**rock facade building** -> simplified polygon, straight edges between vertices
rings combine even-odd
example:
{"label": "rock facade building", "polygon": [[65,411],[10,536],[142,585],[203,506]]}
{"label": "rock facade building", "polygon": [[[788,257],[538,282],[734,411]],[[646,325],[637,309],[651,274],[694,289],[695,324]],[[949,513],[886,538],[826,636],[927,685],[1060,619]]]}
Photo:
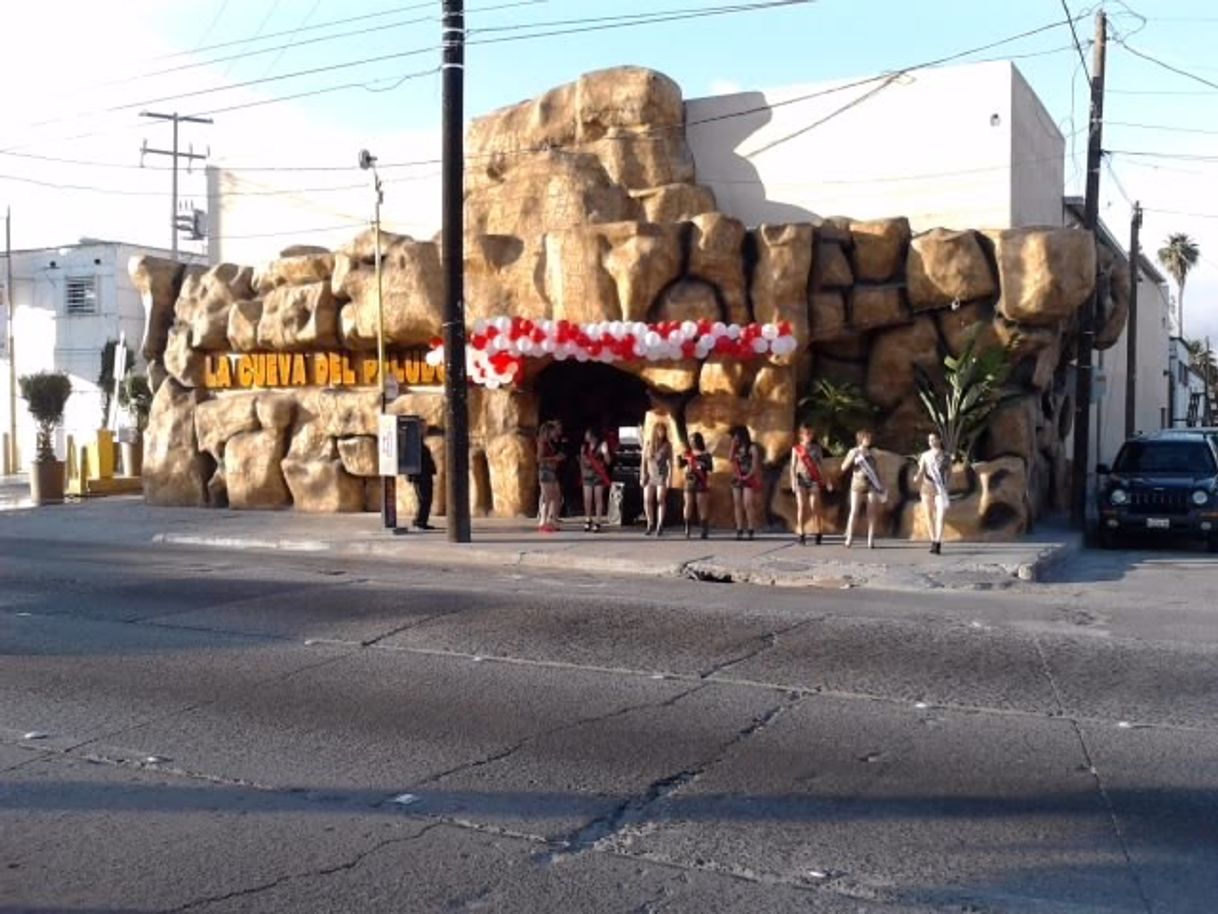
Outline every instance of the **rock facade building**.
{"label": "rock facade building", "polygon": [[[564,384],[612,385],[602,368],[645,393],[643,423],[667,422],[680,441],[700,430],[715,456],[713,514],[728,523],[728,427],[746,424],[765,453],[770,520],[784,525],[794,518],[785,470],[799,404],[821,378],[858,385],[874,405],[881,471],[893,496],[883,508],[890,532],[921,536],[906,454],[919,450],[927,426],[915,390],[914,364],[934,372],[971,337],[1014,348],[1013,402],[993,418],[973,466],[957,468],[948,526],[958,538],[1005,538],[1024,532],[1041,512],[1062,503],[1072,403],[1067,368],[1079,311],[1105,267],[1090,234],[1073,229],[933,230],[913,237],[904,218],[862,221],[836,216],[814,222],[750,227],[716,210],[714,195],[697,182],[685,137],[680,87],[654,70],[622,68],[595,73],[472,123],[467,141],[466,231],[467,321],[513,315],[540,321],[703,321],[788,323],[800,345],[794,354],[746,360],[723,357],[565,367]],[[152,503],[336,511],[368,510],[377,507],[375,441],[380,394],[361,366],[376,347],[376,307],[372,236],[366,232],[339,250],[293,249],[257,268],[223,264],[204,270],[145,257],[131,264],[148,313],[144,353],[157,386],[145,453],[145,495]],[[546,414],[548,358],[536,358],[511,389],[471,389],[471,482],[475,509],[482,514],[527,515],[536,507],[535,431]],[[441,326],[444,290],[437,244],[385,235],[384,300],[387,345],[394,351],[427,345]],[[387,407],[390,413],[421,415],[433,429],[429,441],[442,467],[442,399],[435,389],[415,389],[405,364],[394,366],[408,389]],[[252,376],[253,354],[265,354],[259,390],[217,390],[216,368],[234,353],[252,356],[237,368]],[[1112,345],[1125,321],[1127,281],[1105,282],[1098,340]],[[327,386],[305,386],[317,360],[340,369]],[[829,529],[840,528],[844,512],[840,491],[825,506]],[[400,510],[410,510],[410,487],[399,485]],[[270,362],[282,379],[270,384]]]}

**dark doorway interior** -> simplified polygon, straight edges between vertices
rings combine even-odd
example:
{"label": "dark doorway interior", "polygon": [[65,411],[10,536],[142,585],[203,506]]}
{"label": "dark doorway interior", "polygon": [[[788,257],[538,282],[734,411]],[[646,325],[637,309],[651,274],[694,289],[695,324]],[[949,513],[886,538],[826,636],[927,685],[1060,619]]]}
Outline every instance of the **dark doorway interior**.
{"label": "dark doorway interior", "polygon": [[562,472],[564,514],[582,514],[582,496],[578,463],[579,448],[586,429],[593,426],[604,434],[628,426],[641,427],[650,403],[647,387],[640,379],[604,364],[564,361],[553,363],[541,372],[534,383],[540,400],[540,417],[543,422],[556,419],[562,423],[564,432],[564,451],[567,455]]}

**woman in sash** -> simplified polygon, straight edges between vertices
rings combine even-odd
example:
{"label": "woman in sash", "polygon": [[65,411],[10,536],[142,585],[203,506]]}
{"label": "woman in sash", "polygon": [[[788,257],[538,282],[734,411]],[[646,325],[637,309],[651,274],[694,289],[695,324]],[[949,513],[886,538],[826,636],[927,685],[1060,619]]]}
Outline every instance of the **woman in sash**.
{"label": "woman in sash", "polygon": [[690,447],[681,458],[685,473],[684,488],[684,530],[686,539],[691,538],[691,529],[696,511],[701,527],[701,539],[707,539],[709,534],[709,479],[713,464],[711,456],[707,452],[703,435],[699,432],[694,432],[690,437]]}
{"label": "woman in sash", "polygon": [[550,533],[558,531],[558,516],[561,505],[561,489],[559,483],[559,468],[565,457],[558,444],[561,433],[561,425],[555,420],[543,423],[539,430],[537,444],[538,473],[540,493],[538,515],[538,532]]}
{"label": "woman in sash", "polygon": [[611,457],[608,446],[595,429],[589,428],[585,434],[579,457],[584,505],[586,518],[584,528],[585,532],[601,532],[601,518],[604,514],[607,493],[611,483],[609,468]]}
{"label": "woman in sash", "polygon": [[873,436],[869,430],[861,430],[856,433],[856,446],[848,452],[842,463],[842,473],[851,472],[850,503],[845,542],[847,549],[852,545],[856,519],[865,502],[868,531],[868,548],[874,548],[874,534],[879,504],[887,500],[888,494],[879,476],[874,452],[872,448]]}
{"label": "woman in sash", "polygon": [[666,497],[670,486],[674,459],[666,420],[659,420],[655,424],[651,435],[642,452],[641,481],[644,494],[644,508],[647,527],[644,535],[662,536],[665,519]]}
{"label": "woman in sash", "polygon": [[914,482],[919,487],[921,500],[926,516],[931,542],[930,553],[941,554],[941,550],[946,516],[950,500],[948,486],[951,470],[951,457],[945,452],[940,435],[933,432],[928,435],[928,449],[919,456]]}
{"label": "woman in sash", "polygon": [[749,540],[753,540],[757,522],[761,492],[761,470],[762,460],[760,449],[753,443],[748,429],[744,426],[735,426],[730,433],[732,442],[729,456],[732,466],[733,475],[731,480],[737,540],[743,539],[746,531]]}
{"label": "woman in sash", "polygon": [[832,491],[832,485],[826,481],[822,468],[823,450],[817,441],[815,432],[809,425],[801,425],[799,429],[799,440],[792,450],[790,466],[790,477],[791,487],[796,499],[797,515],[797,532],[800,545],[806,545],[806,517],[815,518],[815,541],[818,546],[822,543],[822,522],[819,511],[819,495],[822,490]]}

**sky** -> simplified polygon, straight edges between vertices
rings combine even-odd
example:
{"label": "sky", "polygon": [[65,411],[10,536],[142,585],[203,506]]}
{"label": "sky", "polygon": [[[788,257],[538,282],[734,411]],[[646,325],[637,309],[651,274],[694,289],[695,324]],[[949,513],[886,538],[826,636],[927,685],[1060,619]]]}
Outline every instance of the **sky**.
{"label": "sky", "polygon": [[[166,157],[140,154],[141,146],[168,148],[170,127],[139,116],[145,110],[212,116],[214,125],[182,125],[181,145],[237,168],[252,194],[272,180],[324,202],[325,190],[363,182],[354,162],[359,148],[372,148],[384,163],[433,159],[440,116],[438,0],[46,0],[39,4],[6,4],[0,82],[5,88],[0,128],[0,205],[12,205],[14,248],[55,246],[86,236],[167,245],[170,203]],[[589,20],[662,11],[699,11],[729,3],[722,0],[469,0],[466,112],[471,117],[531,96],[589,70],[623,64],[655,67],[679,81],[687,97],[862,76],[918,65],[1056,23],[1057,27],[966,57],[966,61],[1012,58],[1067,135],[1067,193],[1083,193],[1088,88],[1060,0],[826,0],[614,29]],[[1131,200],[1145,206],[1143,244],[1153,252],[1169,232],[1186,232],[1199,243],[1203,255],[1186,289],[1186,336],[1218,335],[1218,65],[1209,52],[1218,40],[1218,11],[1209,0],[1135,0],[1103,4],[1112,24],[1107,66],[1101,216],[1118,238],[1127,239]],[[1092,15],[1099,5],[1066,0],[1091,69]],[[205,199],[201,169],[182,177],[183,198],[202,207]],[[396,172],[397,181],[429,173],[433,165]],[[526,39],[522,36],[572,28],[586,31]]]}

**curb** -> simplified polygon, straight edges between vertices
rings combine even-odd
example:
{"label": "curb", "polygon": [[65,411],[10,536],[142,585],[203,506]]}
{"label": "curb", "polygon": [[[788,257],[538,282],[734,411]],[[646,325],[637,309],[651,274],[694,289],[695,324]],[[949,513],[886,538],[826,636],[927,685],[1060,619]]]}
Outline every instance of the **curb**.
{"label": "curb", "polygon": [[1018,565],[1014,571],[1015,576],[1023,581],[1034,583],[1043,582],[1051,571],[1076,557],[1083,548],[1082,537],[1073,537],[1068,541],[1054,544],[1043,548],[1032,561]]}

